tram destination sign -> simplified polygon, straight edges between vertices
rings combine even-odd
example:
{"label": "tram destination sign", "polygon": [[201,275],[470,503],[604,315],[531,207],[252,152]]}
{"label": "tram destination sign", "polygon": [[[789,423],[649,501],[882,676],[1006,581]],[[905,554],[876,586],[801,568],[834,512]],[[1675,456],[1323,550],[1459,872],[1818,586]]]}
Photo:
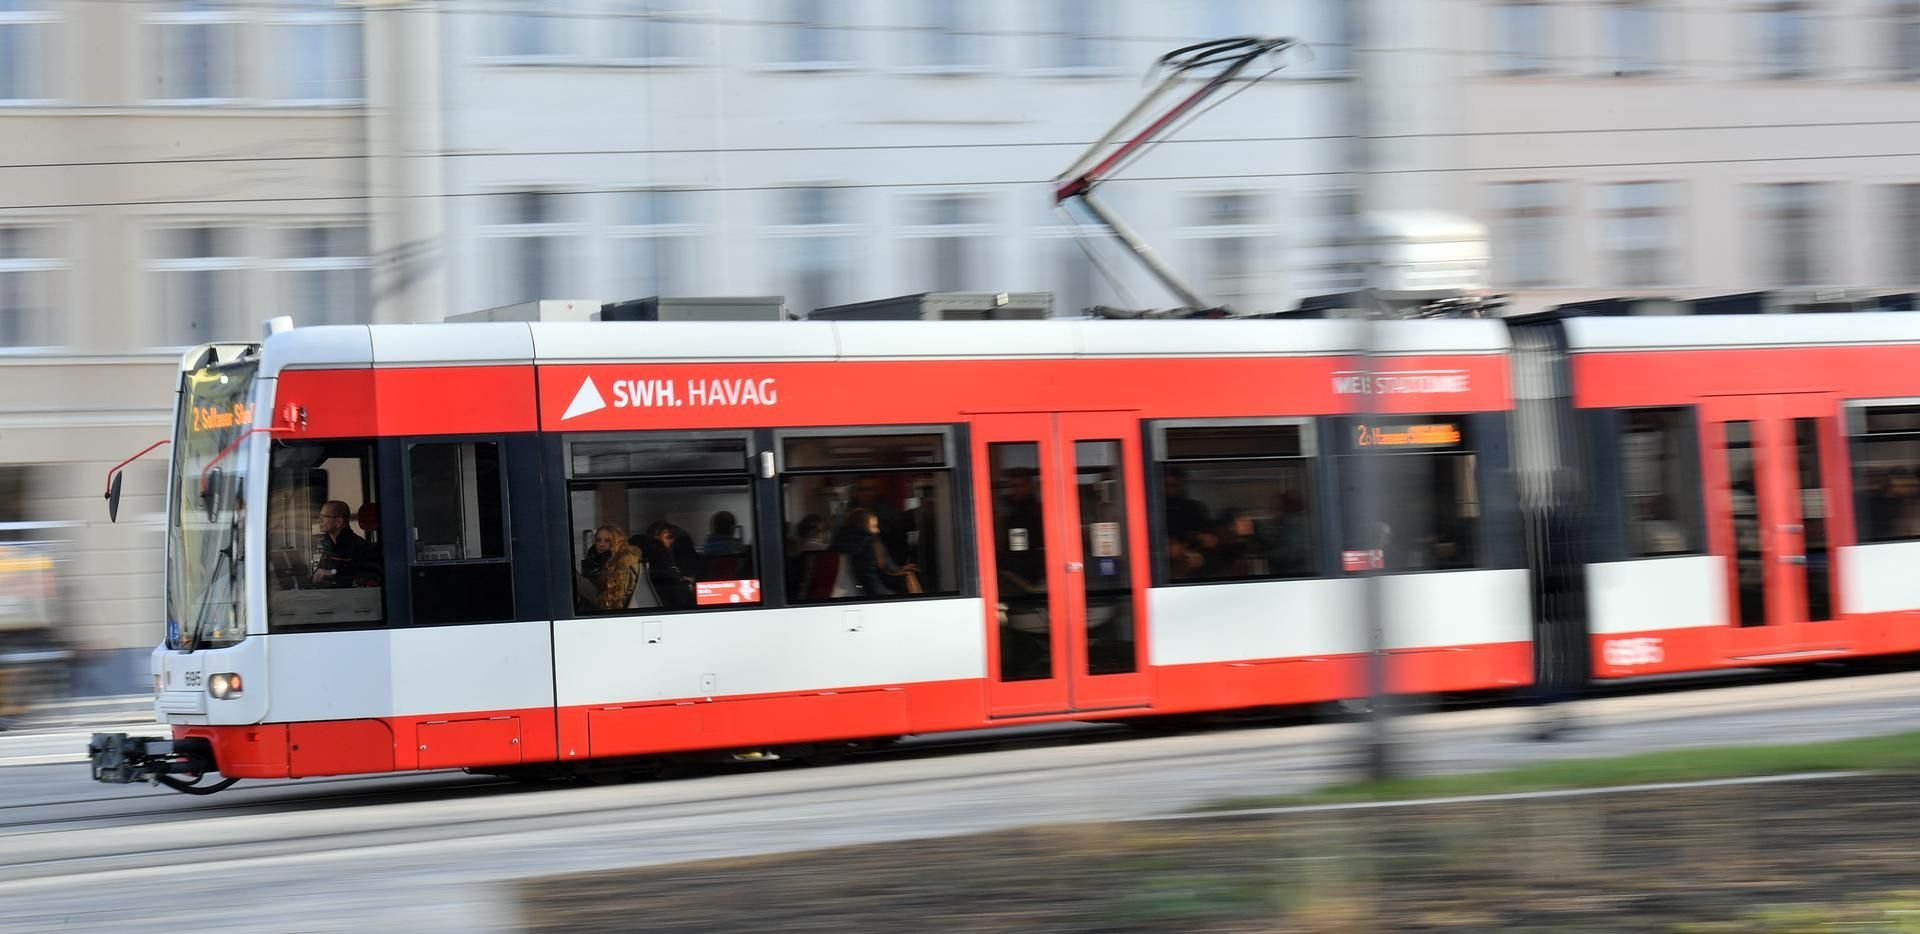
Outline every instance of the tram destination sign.
{"label": "tram destination sign", "polygon": [[1460,394],[1471,392],[1472,384],[1469,372],[1465,370],[1450,369],[1446,370],[1417,370],[1385,372],[1338,371],[1333,374],[1332,382],[1334,393],[1344,395]]}

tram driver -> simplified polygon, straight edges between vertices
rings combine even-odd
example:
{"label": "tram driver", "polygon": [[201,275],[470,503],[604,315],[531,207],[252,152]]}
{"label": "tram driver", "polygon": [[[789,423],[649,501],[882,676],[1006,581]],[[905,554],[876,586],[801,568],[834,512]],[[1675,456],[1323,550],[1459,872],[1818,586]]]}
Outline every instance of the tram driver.
{"label": "tram driver", "polygon": [[349,527],[350,510],[345,502],[331,499],[323,505],[320,514],[321,533],[315,536],[311,581],[315,587],[334,588],[362,586],[378,586],[381,582],[381,560],[377,549]]}

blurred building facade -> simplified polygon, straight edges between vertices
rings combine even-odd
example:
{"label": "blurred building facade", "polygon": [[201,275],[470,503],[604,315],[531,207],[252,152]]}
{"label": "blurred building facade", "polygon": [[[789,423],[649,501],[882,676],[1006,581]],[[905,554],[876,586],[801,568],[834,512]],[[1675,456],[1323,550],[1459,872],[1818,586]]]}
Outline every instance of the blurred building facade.
{"label": "blurred building facade", "polygon": [[142,689],[145,649],[158,641],[164,465],[155,459],[129,475],[120,524],[108,525],[101,497],[107,467],[171,431],[171,396],[182,348],[208,340],[257,334],[260,320],[288,309],[307,322],[361,320],[369,307],[365,118],[359,14],[313,4],[46,2],[0,2],[0,540],[61,541],[63,584],[53,637],[80,656],[74,687],[89,694]]}
{"label": "blurred building facade", "polygon": [[460,2],[437,5],[443,26],[448,297],[453,308],[481,308],[545,296],[638,297],[656,294],[784,294],[795,311],[879,296],[931,290],[1049,290],[1067,310],[1097,304],[1175,304],[1120,254],[1106,253],[1129,293],[1119,295],[1096,271],[1053,206],[1048,181],[1140,99],[1147,65],[1171,48],[1219,36],[1291,33],[1315,43],[1315,53],[1219,107],[1129,173],[1165,181],[1115,182],[1106,196],[1215,302],[1270,309],[1296,295],[1351,287],[1359,270],[1345,238],[1353,191],[1344,176],[1347,68],[1341,0],[610,0],[566,6]]}
{"label": "blurred building facade", "polygon": [[1684,297],[1781,288],[1910,290],[1920,286],[1920,122],[1910,118],[1920,101],[1920,4],[1875,0],[1671,2],[1518,2],[1480,0],[1459,7],[1461,33],[1450,44],[1467,61],[1459,82],[1468,201],[1492,234],[1495,288],[1511,294],[1517,311],[1622,294]]}
{"label": "blurred building facade", "polygon": [[[1920,123],[1905,116],[1920,89],[1920,4],[1874,0],[1684,3],[1668,0],[916,0],[435,0],[231,2],[11,0],[0,13],[0,537],[62,539],[68,552],[63,633],[92,658],[82,690],[139,689],[145,649],[158,639],[160,466],[131,474],[122,523],[108,527],[98,498],[106,467],[165,434],[179,349],[206,339],[252,337],[265,317],[291,313],[298,323],[421,320],[538,297],[632,298],[657,294],[784,294],[794,309],[928,290],[1048,290],[1059,308],[1173,303],[1131,260],[1107,249],[1119,289],[1098,274],[1051,203],[1049,180],[1137,100],[1151,59],[1185,43],[1241,33],[1297,35],[1313,51],[1210,112],[1102,192],[1206,298],[1255,311],[1362,284],[1356,210],[1465,213],[1491,231],[1495,285],[1521,310],[1615,294],[1693,296],[1782,286],[1920,288]],[[1357,126],[1369,128],[1367,186],[1352,174]]]}

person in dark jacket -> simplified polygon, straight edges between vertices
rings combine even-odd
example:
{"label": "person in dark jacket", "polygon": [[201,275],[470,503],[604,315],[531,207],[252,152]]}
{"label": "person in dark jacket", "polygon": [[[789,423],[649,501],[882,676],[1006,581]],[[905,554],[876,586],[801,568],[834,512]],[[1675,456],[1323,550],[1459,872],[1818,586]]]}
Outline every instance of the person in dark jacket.
{"label": "person in dark jacket", "polygon": [[677,536],[671,523],[660,521],[652,524],[641,538],[639,546],[641,558],[645,563],[648,577],[663,607],[671,609],[689,608],[695,605],[691,577],[677,561]]}
{"label": "person in dark jacket", "polygon": [[879,518],[866,509],[853,509],[835,536],[832,548],[843,555],[848,563],[849,574],[858,596],[871,597],[913,592],[907,581],[918,572],[914,565],[895,565],[882,539]]}
{"label": "person in dark jacket", "polygon": [[352,514],[345,502],[334,500],[324,503],[320,513],[321,534],[315,536],[314,546],[315,556],[311,578],[315,587],[336,588],[380,585],[382,577],[381,558],[377,550],[348,526]]}

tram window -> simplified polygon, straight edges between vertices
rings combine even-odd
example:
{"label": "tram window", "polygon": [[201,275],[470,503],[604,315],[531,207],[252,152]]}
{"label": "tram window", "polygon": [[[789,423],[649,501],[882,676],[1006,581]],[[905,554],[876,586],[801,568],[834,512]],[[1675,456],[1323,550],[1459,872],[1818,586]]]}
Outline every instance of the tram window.
{"label": "tram window", "polygon": [[411,582],[414,623],[423,624],[471,623],[509,620],[515,617],[511,567],[506,550],[506,511],[500,447],[497,442],[462,442],[454,443],[418,443],[409,447],[409,485],[412,539]]}
{"label": "tram window", "polygon": [[568,449],[573,481],[569,483],[575,612],[582,616],[689,610],[761,603],[762,552],[757,541],[749,440],[742,434],[703,437],[663,434],[607,439],[570,439]]}
{"label": "tram window", "polygon": [[360,441],[275,443],[269,476],[267,545],[268,563],[268,624],[275,632],[384,626],[384,563],[374,445]]}
{"label": "tram window", "polygon": [[785,551],[789,599],[794,603],[951,595],[960,593],[959,557],[949,440],[945,431],[891,434],[806,435],[783,438],[783,526],[788,540]]}
{"label": "tram window", "polygon": [[1623,410],[1618,441],[1630,554],[1639,557],[1692,554],[1704,549],[1698,500],[1701,488],[1694,419],[1691,408]]}
{"label": "tram window", "polygon": [[[1467,418],[1458,414],[1350,419],[1346,435],[1348,453],[1339,464],[1347,515],[1343,553],[1366,561],[1376,557],[1385,571],[1396,572],[1467,569],[1481,566],[1483,549],[1478,475],[1479,459]],[[1356,455],[1369,446],[1377,471],[1372,524],[1359,506],[1365,502]]]}
{"label": "tram window", "polygon": [[1160,580],[1176,582],[1246,580],[1306,577],[1316,574],[1314,461],[1310,428],[1303,423],[1156,426],[1162,488],[1154,503],[1162,539]]}
{"label": "tram window", "polygon": [[1854,481],[1857,498],[1857,534],[1862,543],[1920,540],[1920,405],[1873,405],[1853,408],[1849,414]]}

